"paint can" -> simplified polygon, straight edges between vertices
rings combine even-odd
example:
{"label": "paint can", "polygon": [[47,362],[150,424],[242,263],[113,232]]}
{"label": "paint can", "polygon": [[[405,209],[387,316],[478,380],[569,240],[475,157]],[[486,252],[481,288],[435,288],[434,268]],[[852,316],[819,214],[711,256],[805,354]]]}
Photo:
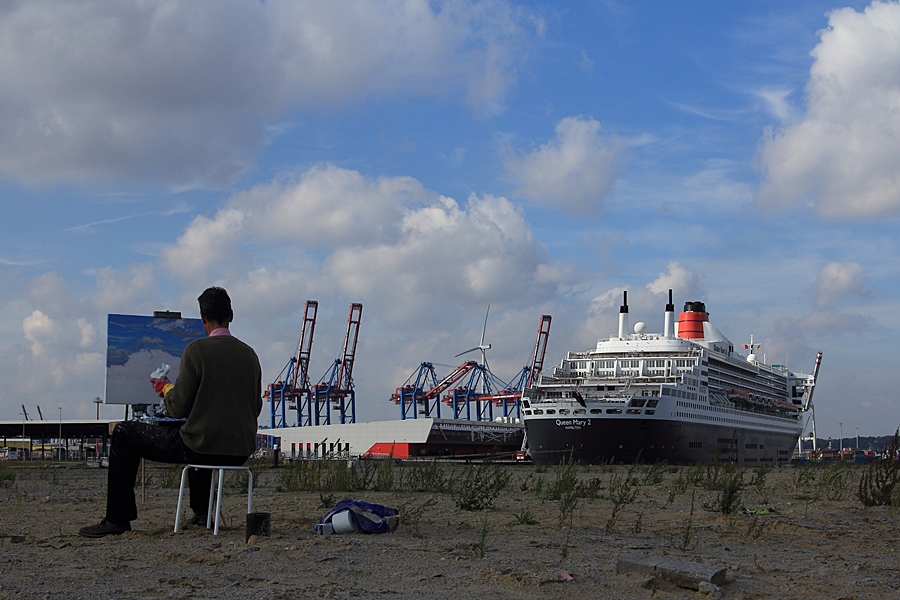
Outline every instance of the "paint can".
{"label": "paint can", "polygon": [[270,535],[271,515],[267,512],[261,512],[259,513],[248,513],[246,517],[245,542],[249,540],[251,536],[260,536],[267,537]]}

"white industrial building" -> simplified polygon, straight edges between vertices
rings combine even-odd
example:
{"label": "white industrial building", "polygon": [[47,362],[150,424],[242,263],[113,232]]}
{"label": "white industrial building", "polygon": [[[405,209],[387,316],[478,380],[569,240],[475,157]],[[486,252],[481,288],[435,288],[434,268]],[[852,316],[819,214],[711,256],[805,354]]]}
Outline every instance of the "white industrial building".
{"label": "white industrial building", "polygon": [[332,455],[407,458],[433,456],[458,457],[499,452],[513,452],[520,449],[524,435],[524,427],[521,423],[497,421],[493,422],[428,418],[402,420],[261,429],[258,434],[275,437],[285,458],[323,457]]}

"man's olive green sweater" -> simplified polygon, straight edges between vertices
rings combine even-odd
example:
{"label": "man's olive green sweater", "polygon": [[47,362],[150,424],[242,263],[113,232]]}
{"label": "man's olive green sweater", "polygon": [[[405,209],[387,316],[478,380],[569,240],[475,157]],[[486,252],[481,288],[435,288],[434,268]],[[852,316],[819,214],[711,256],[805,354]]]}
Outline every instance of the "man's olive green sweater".
{"label": "man's olive green sweater", "polygon": [[164,400],[167,411],[172,417],[188,419],[181,428],[181,435],[186,446],[197,453],[219,455],[250,456],[256,449],[257,418],[262,408],[261,389],[261,368],[256,354],[250,346],[229,335],[202,338],[190,343],[184,351],[174,388],[167,393]]}

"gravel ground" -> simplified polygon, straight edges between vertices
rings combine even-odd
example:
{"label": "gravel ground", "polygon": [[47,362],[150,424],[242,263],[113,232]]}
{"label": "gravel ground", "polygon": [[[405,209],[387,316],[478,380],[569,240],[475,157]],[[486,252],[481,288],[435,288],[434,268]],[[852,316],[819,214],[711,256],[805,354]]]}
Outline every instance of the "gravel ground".
{"label": "gravel ground", "polygon": [[[288,467],[261,468],[254,497],[255,511],[271,512],[271,536],[244,542],[245,493],[229,484],[224,504],[224,524],[217,538],[203,527],[189,526],[176,535],[172,532],[178,489],[172,486],[176,471],[164,465],[150,466],[139,517],[131,532],[94,541],[76,535],[79,527],[99,521],[105,506],[106,470],[79,465],[24,465],[0,463],[0,598],[395,598],[399,599],[536,598],[900,598],[897,518],[886,508],[865,508],[855,496],[862,468],[774,469],[760,482],[754,471],[745,471],[737,515],[714,511],[722,495],[690,479],[692,468],[666,468],[657,481],[641,479],[633,501],[616,506],[610,498],[628,473],[628,467],[580,467],[578,474],[584,493],[571,513],[571,527],[560,527],[561,502],[545,499],[557,470],[510,464],[510,482],[491,510],[460,511],[449,493],[359,492],[353,497],[402,509],[401,525],[393,534],[316,536],[313,531],[329,493],[284,491]],[[633,556],[669,557],[727,568],[726,583],[719,588],[696,591],[648,581],[648,576],[616,574],[616,559]],[[641,467],[632,474],[643,478],[650,467]],[[349,494],[333,493],[332,502]]]}

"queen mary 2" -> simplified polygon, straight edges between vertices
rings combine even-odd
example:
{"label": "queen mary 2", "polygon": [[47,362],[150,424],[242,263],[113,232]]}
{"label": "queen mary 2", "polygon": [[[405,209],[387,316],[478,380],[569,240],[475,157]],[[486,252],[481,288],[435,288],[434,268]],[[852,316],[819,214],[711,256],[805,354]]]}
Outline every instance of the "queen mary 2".
{"label": "queen mary 2", "polygon": [[662,333],[648,333],[643,322],[637,322],[630,334],[626,291],[619,314],[618,335],[599,341],[594,349],[568,353],[559,366],[523,394],[522,407],[529,451],[536,464],[557,463],[566,459],[598,464],[607,461],[682,464],[723,461],[745,466],[778,465],[788,463],[804,427],[805,414],[809,411],[822,353],[817,354],[812,375],[790,371],[786,365],[766,364],[758,358],[752,334],[744,355],[711,323],[704,302],[686,302],[676,322],[670,289]]}

